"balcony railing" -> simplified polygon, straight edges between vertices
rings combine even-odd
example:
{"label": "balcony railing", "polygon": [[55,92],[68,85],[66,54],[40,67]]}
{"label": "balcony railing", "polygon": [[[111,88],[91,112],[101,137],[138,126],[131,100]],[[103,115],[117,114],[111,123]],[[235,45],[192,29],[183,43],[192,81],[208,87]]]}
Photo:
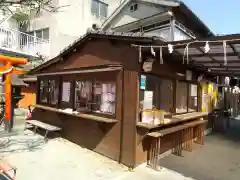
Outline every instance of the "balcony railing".
{"label": "balcony railing", "polygon": [[48,57],[50,52],[49,49],[50,51],[49,41],[47,40],[41,39],[22,32],[16,30],[10,29],[0,26],[0,49],[2,49],[4,50],[18,53],[36,57],[39,55],[42,55]]}

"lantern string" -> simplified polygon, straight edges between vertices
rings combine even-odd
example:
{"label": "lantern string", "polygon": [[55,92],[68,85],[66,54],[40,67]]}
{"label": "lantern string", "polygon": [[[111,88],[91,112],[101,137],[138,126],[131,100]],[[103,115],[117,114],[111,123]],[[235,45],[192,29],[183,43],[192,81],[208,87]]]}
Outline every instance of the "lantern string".
{"label": "lantern string", "polygon": [[160,47],[160,64],[163,64],[163,58],[162,47]]}
{"label": "lantern string", "polygon": [[141,48],[143,47],[139,46],[139,61],[141,64],[142,60],[142,53]]}
{"label": "lantern string", "polygon": [[224,64],[226,67],[227,63],[227,55],[226,48],[227,44],[226,46],[226,41],[223,41],[223,45],[224,57]]}

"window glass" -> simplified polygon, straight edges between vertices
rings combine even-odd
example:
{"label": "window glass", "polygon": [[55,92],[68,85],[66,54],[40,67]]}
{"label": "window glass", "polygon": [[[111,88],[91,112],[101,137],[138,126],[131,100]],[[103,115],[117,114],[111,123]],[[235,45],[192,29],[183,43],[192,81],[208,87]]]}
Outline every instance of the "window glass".
{"label": "window glass", "polygon": [[28,42],[38,41],[36,39],[36,37],[42,39],[49,40],[49,28],[44,28],[46,29],[41,29],[30,32],[27,32],[27,35],[28,33],[31,37],[28,36],[28,40],[27,38]]}
{"label": "window glass", "polygon": [[99,16],[99,4],[97,0],[92,0],[91,10],[92,14]]}
{"label": "window glass", "polygon": [[90,81],[76,81],[75,92],[75,109],[80,112],[92,112],[106,114],[111,115],[115,114],[115,110],[116,90],[116,85],[115,83],[107,82],[94,82],[94,83]]}
{"label": "window glass", "polygon": [[46,80],[41,80],[40,83],[40,102],[45,103],[47,103],[48,97],[48,81]]}
{"label": "window glass", "polygon": [[115,114],[115,107],[116,91],[116,87],[115,83],[106,83],[96,82],[94,86],[94,90],[93,95],[94,100],[93,111],[95,112],[109,114]]}
{"label": "window glass", "polygon": [[141,86],[140,95],[140,108],[141,110],[154,109],[163,110],[168,113],[172,111],[173,105],[173,82],[170,80],[157,77],[148,75],[147,74],[146,79],[142,79],[139,81],[147,81],[145,82],[140,82]]}
{"label": "window glass", "polygon": [[108,4],[102,2],[98,0],[92,0],[91,9],[92,14],[97,16],[100,17],[107,17],[108,11]]}
{"label": "window glass", "polygon": [[197,111],[198,105],[198,88],[196,84],[189,84],[189,101],[188,108],[188,112],[192,112]]}
{"label": "window glass", "polygon": [[43,39],[48,40],[49,40],[49,28],[45,29],[43,29]]}
{"label": "window glass", "polygon": [[35,31],[35,36],[38,38],[42,39],[42,30],[39,30]]}
{"label": "window glass", "polygon": [[107,17],[107,12],[108,14],[107,10],[108,12],[108,5],[104,3],[100,2],[100,16],[103,17]]}
{"label": "window glass", "polygon": [[183,113],[187,112],[187,95],[188,97],[187,91],[187,87],[188,89],[187,83],[183,82],[179,82],[177,83],[176,96],[176,113]]}
{"label": "window glass", "polygon": [[62,96],[61,101],[64,102],[70,102],[70,96],[71,92],[70,94],[71,90],[71,82],[67,81],[63,81],[62,84]]}
{"label": "window glass", "polygon": [[75,88],[75,109],[80,112],[89,112],[91,111],[90,106],[91,108],[92,92],[92,83],[87,81],[76,81]]}
{"label": "window glass", "polygon": [[57,82],[55,81],[57,80],[49,80],[49,103],[55,105],[58,103],[59,87]]}

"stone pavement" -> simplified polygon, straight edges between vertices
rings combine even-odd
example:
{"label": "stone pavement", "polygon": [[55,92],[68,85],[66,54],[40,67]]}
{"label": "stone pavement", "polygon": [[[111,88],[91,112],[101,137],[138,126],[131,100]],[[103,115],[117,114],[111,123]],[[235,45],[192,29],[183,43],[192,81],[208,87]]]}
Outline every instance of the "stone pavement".
{"label": "stone pavement", "polygon": [[46,143],[43,141],[43,137],[38,135],[34,135],[31,131],[27,130],[24,133],[9,137],[4,137],[0,139],[0,158],[4,159],[17,168],[17,180],[84,180],[131,180],[135,179],[142,180],[176,180],[190,179],[184,177],[184,176],[168,169],[162,169],[160,173],[147,168],[140,167],[131,172],[126,167],[100,155],[90,151],[61,138],[50,140]]}
{"label": "stone pavement", "polygon": [[195,149],[190,153],[184,152],[184,157],[179,157],[171,155],[162,159],[161,160],[161,165],[174,171],[180,172],[184,174],[194,178],[198,180],[239,180],[240,178],[240,121],[235,119],[230,121],[230,128],[225,134],[215,133],[211,134],[205,138],[205,146],[197,146],[195,143]]}

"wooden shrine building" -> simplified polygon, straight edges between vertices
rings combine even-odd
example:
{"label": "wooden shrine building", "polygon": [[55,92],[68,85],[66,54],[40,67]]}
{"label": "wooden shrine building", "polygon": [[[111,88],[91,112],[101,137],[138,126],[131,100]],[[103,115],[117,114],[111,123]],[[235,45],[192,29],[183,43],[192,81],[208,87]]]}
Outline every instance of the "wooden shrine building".
{"label": "wooden shrine building", "polygon": [[182,62],[182,56],[171,55],[167,52],[163,51],[163,64],[160,63],[159,50],[154,48],[156,56],[152,55],[151,48],[143,48],[140,54],[138,45],[168,45],[159,38],[144,36],[140,34],[90,32],[67,48],[55,58],[33,69],[29,74],[37,75],[37,103],[34,110],[33,118],[62,128],[61,136],[84,147],[131,167],[135,167],[140,164],[146,162],[156,168],[156,161],[159,155],[170,150],[179,155],[182,148],[191,151],[192,140],[197,138],[197,142],[203,144],[203,131],[212,124],[205,125],[206,120],[208,112],[202,112],[203,107],[202,88],[198,80],[199,76],[204,74],[205,79],[214,79],[213,75],[203,68],[199,68],[191,63],[187,64]]}

